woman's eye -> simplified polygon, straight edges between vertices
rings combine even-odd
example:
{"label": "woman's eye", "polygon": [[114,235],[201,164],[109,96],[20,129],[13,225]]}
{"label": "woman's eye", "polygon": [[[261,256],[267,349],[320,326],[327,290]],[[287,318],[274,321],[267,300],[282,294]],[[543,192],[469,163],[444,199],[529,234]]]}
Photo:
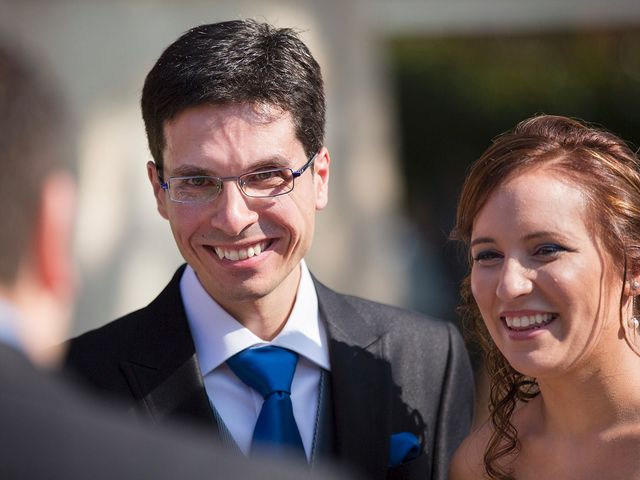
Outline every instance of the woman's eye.
{"label": "woman's eye", "polygon": [[496,262],[502,258],[501,254],[495,251],[491,250],[487,250],[485,251],[481,251],[472,257],[475,264],[476,263],[483,265],[492,264]]}
{"label": "woman's eye", "polygon": [[534,253],[535,256],[548,257],[555,257],[559,254],[567,250],[567,249],[557,244],[547,244],[537,247]]}

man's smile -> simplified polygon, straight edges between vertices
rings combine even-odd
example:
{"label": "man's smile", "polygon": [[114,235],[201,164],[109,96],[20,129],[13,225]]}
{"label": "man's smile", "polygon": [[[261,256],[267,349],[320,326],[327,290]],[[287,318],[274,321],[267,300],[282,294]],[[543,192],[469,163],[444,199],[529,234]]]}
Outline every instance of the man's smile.
{"label": "man's smile", "polygon": [[225,259],[233,261],[244,260],[259,255],[270,245],[270,241],[264,240],[245,247],[234,247],[228,246],[224,247],[216,246],[213,249],[221,261]]}

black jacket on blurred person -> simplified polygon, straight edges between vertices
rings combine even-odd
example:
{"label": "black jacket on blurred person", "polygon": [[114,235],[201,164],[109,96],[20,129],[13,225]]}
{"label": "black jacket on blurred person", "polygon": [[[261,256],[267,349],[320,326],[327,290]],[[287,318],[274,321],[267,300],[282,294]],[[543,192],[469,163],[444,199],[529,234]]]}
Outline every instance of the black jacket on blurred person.
{"label": "black jacket on blurred person", "polygon": [[223,450],[210,439],[163,428],[142,428],[136,421],[125,422],[125,417],[97,406],[62,380],[37,370],[24,355],[6,344],[0,343],[0,475],[3,480],[73,480],[208,479],[298,479],[306,475],[306,471],[293,468],[280,468],[252,462]]}

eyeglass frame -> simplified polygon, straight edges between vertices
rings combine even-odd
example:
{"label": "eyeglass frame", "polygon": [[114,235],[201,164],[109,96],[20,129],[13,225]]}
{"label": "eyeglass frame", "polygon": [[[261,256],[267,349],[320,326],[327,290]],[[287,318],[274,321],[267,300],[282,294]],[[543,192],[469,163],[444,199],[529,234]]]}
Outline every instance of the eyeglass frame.
{"label": "eyeglass frame", "polygon": [[[236,180],[235,181],[241,194],[249,198],[272,198],[291,193],[295,187],[295,179],[301,176],[314,162],[319,152],[315,152],[301,168],[294,170],[290,167],[273,168],[244,173],[238,176],[230,176],[222,177],[210,175],[192,175],[168,177],[166,182],[161,173],[163,169],[154,162],[161,189],[169,194],[169,199],[175,203],[196,205],[203,204],[213,201],[219,196],[223,189],[224,182]],[[257,196],[247,194],[243,188],[244,184],[240,181],[245,176],[283,170],[289,170],[292,176],[291,180],[292,182],[291,189],[285,192],[279,193],[273,195]],[[170,192],[169,181],[173,179],[186,179],[189,178],[205,178],[218,180],[220,186],[218,192],[212,197],[206,200],[198,201],[193,201],[177,200],[172,197]]]}

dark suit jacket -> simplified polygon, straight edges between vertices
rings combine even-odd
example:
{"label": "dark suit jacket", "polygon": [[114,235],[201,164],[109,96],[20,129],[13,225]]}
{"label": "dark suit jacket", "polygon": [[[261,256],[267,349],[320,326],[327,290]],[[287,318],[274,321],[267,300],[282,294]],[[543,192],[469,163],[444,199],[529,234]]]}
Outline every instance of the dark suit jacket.
{"label": "dark suit jacket", "polygon": [[[446,479],[451,454],[468,432],[472,419],[474,383],[466,349],[456,328],[451,324],[392,307],[336,293],[315,280],[321,317],[326,323],[329,338],[330,378],[334,424],[333,446],[337,459],[360,469],[371,478]],[[164,291],[148,306],[102,327],[71,340],[67,367],[97,388],[125,399],[134,407],[157,422],[178,417],[190,418],[214,430],[219,430],[204,388],[179,289],[179,282],[184,266],[176,274]],[[392,469],[387,468],[390,436],[399,432],[412,432],[421,440],[422,452],[417,459]]]}
{"label": "dark suit jacket", "polygon": [[294,480],[306,475],[305,470],[254,464],[227,452],[210,440],[186,431],[148,425],[144,428],[122,412],[113,412],[78,392],[58,378],[35,369],[22,354],[0,342],[0,477],[4,480],[126,480],[245,479],[268,478],[275,480],[286,478]]}

